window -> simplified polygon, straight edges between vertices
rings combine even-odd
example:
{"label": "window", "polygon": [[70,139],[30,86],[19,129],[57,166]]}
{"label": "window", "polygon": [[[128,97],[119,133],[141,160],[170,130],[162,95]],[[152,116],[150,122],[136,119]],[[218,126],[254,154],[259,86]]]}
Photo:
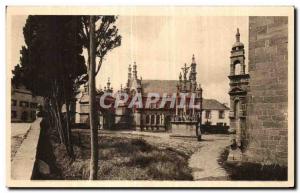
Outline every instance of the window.
{"label": "window", "polygon": [[17,100],[12,99],[11,101],[12,105],[11,103],[12,106],[17,106]]}
{"label": "window", "polygon": [[30,107],[33,108],[37,108],[37,103],[30,103]]}
{"label": "window", "polygon": [[223,126],[223,123],[222,122],[218,122],[217,125],[218,126]]}
{"label": "window", "polygon": [[205,118],[210,119],[211,117],[211,111],[210,110],[206,110]]}
{"label": "window", "polygon": [[240,63],[238,61],[235,65],[235,67],[234,71],[235,75],[240,75],[241,73],[241,69],[242,67]]}
{"label": "window", "polygon": [[220,110],[219,113],[219,119],[224,119],[225,115],[224,110]]}
{"label": "window", "polygon": [[29,103],[25,101],[20,101],[20,106],[23,107],[29,107]]}
{"label": "window", "polygon": [[17,118],[17,112],[15,111],[11,111],[11,118]]}
{"label": "window", "polygon": [[158,115],[156,115],[156,124],[160,124],[160,116]]}
{"label": "window", "polygon": [[154,124],[155,116],[156,115],[151,115],[151,124]]}
{"label": "window", "polygon": [[147,116],[146,114],[146,124],[149,124],[150,122],[150,120],[148,119],[150,119],[148,114]]}

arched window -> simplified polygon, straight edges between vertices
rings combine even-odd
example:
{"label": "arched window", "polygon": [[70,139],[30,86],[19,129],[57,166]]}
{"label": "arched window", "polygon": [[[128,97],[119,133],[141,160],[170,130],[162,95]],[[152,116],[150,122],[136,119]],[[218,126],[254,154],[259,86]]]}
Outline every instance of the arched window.
{"label": "arched window", "polygon": [[160,115],[156,115],[156,123],[157,125],[160,124]]}
{"label": "arched window", "polygon": [[148,114],[147,116],[146,114],[146,124],[149,124],[150,122],[150,120],[148,119],[150,119]]}
{"label": "arched window", "polygon": [[240,75],[241,73],[241,69],[242,67],[239,61],[237,61],[234,66],[234,75]]}
{"label": "arched window", "polygon": [[151,124],[154,124],[155,116],[156,115],[151,115]]}

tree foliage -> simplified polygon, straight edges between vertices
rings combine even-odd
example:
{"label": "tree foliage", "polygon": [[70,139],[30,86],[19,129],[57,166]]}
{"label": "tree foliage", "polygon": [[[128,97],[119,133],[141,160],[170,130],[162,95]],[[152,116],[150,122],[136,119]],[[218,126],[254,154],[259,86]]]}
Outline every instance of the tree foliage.
{"label": "tree foliage", "polygon": [[[24,40],[26,45],[22,47],[21,51],[20,65],[16,66],[13,72],[13,84],[17,85],[21,83],[35,95],[43,96],[49,102],[52,118],[60,134],[61,141],[67,145],[69,153],[72,154],[70,134],[70,104],[79,86],[82,82],[82,78],[87,72],[84,58],[82,54],[83,48],[83,41],[80,35],[82,28],[81,18],[77,16],[29,16],[23,29]],[[65,120],[61,111],[63,104],[66,105],[66,117]]]}
{"label": "tree foliage", "polygon": [[[105,15],[107,16],[94,16],[95,28],[95,42],[96,56],[98,59],[98,63],[96,69],[95,76],[97,75],[101,67],[103,61],[108,52],[121,45],[121,35],[119,35],[118,30],[118,29],[115,24],[117,19],[117,16],[112,16],[114,15],[109,16]],[[89,50],[89,34],[90,30],[89,23],[89,17],[87,16],[82,16],[81,18],[83,26],[81,33],[80,33],[82,38],[84,41],[84,47],[88,50],[88,54],[90,53]]]}

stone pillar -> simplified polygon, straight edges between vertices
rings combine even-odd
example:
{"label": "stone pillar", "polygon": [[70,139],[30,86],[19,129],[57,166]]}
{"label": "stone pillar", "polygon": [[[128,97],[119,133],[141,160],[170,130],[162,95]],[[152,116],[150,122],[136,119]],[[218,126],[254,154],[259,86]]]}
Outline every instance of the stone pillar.
{"label": "stone pillar", "polygon": [[234,64],[232,62],[230,65],[230,76],[233,76],[234,74]]}
{"label": "stone pillar", "polygon": [[135,112],[134,115],[135,129],[139,131],[141,130],[141,126],[140,128],[141,124],[141,114],[139,112]]}

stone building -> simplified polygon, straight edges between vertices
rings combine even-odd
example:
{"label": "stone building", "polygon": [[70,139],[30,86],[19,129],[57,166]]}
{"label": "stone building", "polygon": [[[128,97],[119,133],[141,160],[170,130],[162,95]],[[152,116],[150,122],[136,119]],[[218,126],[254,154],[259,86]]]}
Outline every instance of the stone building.
{"label": "stone building", "polygon": [[[142,77],[138,78],[137,66],[135,62],[133,67],[129,66],[128,71],[128,79],[125,88],[121,87],[109,100],[110,104],[115,104],[116,97],[126,93],[130,97],[127,101],[120,104],[115,108],[108,110],[107,114],[103,114],[103,111],[99,111],[100,124],[105,126],[102,128],[131,129],[146,131],[171,131],[172,123],[175,127],[174,132],[178,128],[178,131],[185,133],[186,130],[177,127],[180,125],[185,125],[185,128],[193,131],[193,135],[195,135],[196,128],[201,121],[202,90],[200,84],[197,83],[196,73],[196,63],[194,55],[190,66],[185,65],[182,69],[183,75],[180,73],[178,80],[143,80]],[[79,98],[77,105],[77,116],[76,121],[80,123],[89,124],[89,107],[87,87],[85,89],[78,98]],[[141,96],[143,107],[138,109],[135,105],[133,108],[128,108],[129,104],[135,96]],[[149,107],[145,106],[149,93],[158,93],[159,99],[156,103],[152,103]],[[114,93],[110,87],[110,83],[108,80],[107,87],[99,92],[97,102],[102,94],[107,92]],[[185,93],[186,102],[183,108],[178,108],[182,93]],[[192,95],[195,95],[194,104],[200,104],[199,108],[189,108],[189,106]],[[167,101],[162,108],[161,105],[163,99],[169,99],[174,98],[175,104],[172,108],[171,101]],[[106,128],[105,123],[114,124],[107,127]]]}
{"label": "stone building", "polygon": [[33,96],[31,92],[23,86],[21,85],[17,87],[13,85],[12,84],[11,105],[11,122],[31,122],[35,120],[37,107],[39,105],[43,105],[44,103],[43,97],[37,96]]}
{"label": "stone building", "polygon": [[[86,84],[81,92],[76,97],[76,104],[75,123],[82,127],[86,127],[88,126],[90,121],[89,118],[89,104],[88,85]],[[107,87],[104,87],[104,90],[98,90],[96,94],[96,103],[98,111],[98,120],[100,124],[101,128],[112,129],[114,128],[115,111],[116,110],[112,108],[108,109],[101,109],[101,111],[99,107],[100,107],[99,103],[101,95],[106,92],[112,93],[114,91],[113,90],[110,86],[110,81],[108,78]],[[113,105],[114,101],[113,97],[108,96],[105,100],[105,103],[109,103]]]}
{"label": "stone building", "polygon": [[[197,75],[195,58],[193,55],[191,64],[188,68],[186,65],[182,68],[183,72],[183,78],[181,72],[179,76],[179,80],[143,80],[142,77],[138,78],[137,66],[135,62],[132,69],[129,65],[128,72],[128,78],[125,89],[121,89],[122,91],[127,93],[131,96],[134,96],[138,92],[141,96],[144,104],[148,97],[148,93],[157,93],[160,97],[156,104],[152,104],[148,108],[143,104],[143,108],[134,108],[130,110],[125,110],[126,105],[122,106],[118,109],[116,109],[118,120],[125,120],[132,121],[132,127],[138,130],[144,130],[167,131],[171,129],[171,121],[179,123],[179,122],[194,121],[193,124],[197,124],[201,118],[201,108],[197,109],[188,109],[189,100],[194,93],[195,97],[195,103],[202,103],[202,90],[200,84],[197,84],[196,73]],[[165,98],[176,97],[175,108],[170,108],[170,102],[167,102],[163,108],[160,107],[161,102],[165,96]],[[180,93],[186,93],[186,103],[184,108],[177,108],[180,100]],[[119,122],[115,123],[119,125]],[[189,68],[190,71],[188,75]]]}
{"label": "stone building", "polygon": [[[241,157],[242,161],[264,164],[274,164],[282,166],[287,166],[288,148],[288,17],[254,17],[249,17],[249,75],[241,75],[246,78],[238,79],[243,80],[244,92],[241,92],[239,96],[246,97],[245,100],[236,106],[235,100],[231,100],[231,126],[241,130],[236,132],[239,139],[239,133],[242,133],[240,140],[241,141],[240,148],[242,151]],[[245,121],[241,127],[234,127],[236,124],[236,114]],[[235,80],[232,76],[230,84]]]}

